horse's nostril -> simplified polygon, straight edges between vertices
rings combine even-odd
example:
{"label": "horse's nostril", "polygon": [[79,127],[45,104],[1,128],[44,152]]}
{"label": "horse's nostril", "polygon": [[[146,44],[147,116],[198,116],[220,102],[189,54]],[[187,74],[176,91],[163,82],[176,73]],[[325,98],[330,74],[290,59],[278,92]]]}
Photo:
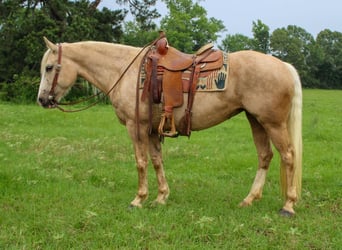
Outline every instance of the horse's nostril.
{"label": "horse's nostril", "polygon": [[49,104],[48,103],[44,98],[40,97],[37,99],[38,104],[43,107],[45,107]]}

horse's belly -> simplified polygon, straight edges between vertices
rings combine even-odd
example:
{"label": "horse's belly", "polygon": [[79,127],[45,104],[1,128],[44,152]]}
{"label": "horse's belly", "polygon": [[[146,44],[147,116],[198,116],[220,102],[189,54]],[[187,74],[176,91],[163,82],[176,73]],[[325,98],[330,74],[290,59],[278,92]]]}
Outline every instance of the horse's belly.
{"label": "horse's belly", "polygon": [[[238,106],[232,102],[230,96],[226,96],[226,92],[213,92],[209,93],[196,93],[194,100],[192,111],[191,122],[191,130],[195,131],[204,129],[209,128],[218,124],[228,119],[234,115],[240,112]],[[187,98],[185,95],[184,100],[184,105],[181,107],[174,110],[175,116],[176,124],[182,123],[182,118],[184,117],[187,106]]]}

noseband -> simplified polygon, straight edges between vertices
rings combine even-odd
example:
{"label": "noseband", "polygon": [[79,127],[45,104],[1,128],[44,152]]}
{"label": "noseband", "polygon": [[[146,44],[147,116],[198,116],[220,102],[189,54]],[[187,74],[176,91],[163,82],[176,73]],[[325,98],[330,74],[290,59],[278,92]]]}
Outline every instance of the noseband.
{"label": "noseband", "polygon": [[55,88],[57,85],[59,74],[61,69],[61,65],[62,49],[62,45],[60,44],[58,44],[58,59],[57,64],[55,69],[55,73],[52,84],[51,88],[49,92],[49,96],[48,97],[51,102],[54,98],[54,92]]}

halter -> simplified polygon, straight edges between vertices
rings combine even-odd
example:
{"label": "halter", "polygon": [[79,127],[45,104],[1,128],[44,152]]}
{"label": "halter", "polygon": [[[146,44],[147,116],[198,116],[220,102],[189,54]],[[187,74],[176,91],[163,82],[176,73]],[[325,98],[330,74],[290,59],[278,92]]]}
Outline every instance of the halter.
{"label": "halter", "polygon": [[62,45],[60,44],[58,44],[58,59],[57,64],[55,69],[55,73],[52,84],[51,88],[49,92],[49,96],[48,97],[51,102],[54,98],[54,92],[55,88],[57,85],[59,75],[61,68],[62,49]]}

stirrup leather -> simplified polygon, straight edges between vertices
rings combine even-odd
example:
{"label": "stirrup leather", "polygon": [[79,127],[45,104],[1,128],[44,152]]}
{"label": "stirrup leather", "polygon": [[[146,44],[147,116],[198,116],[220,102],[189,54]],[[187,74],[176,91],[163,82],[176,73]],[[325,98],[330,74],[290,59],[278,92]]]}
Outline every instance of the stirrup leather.
{"label": "stirrup leather", "polygon": [[[178,137],[179,133],[176,130],[174,119],[174,116],[172,112],[171,116],[169,115],[168,114],[167,116],[164,112],[161,117],[161,120],[158,128],[158,132],[160,136],[171,137]],[[169,131],[164,131],[164,128],[167,123],[168,125],[168,122],[171,127],[171,130]]]}

